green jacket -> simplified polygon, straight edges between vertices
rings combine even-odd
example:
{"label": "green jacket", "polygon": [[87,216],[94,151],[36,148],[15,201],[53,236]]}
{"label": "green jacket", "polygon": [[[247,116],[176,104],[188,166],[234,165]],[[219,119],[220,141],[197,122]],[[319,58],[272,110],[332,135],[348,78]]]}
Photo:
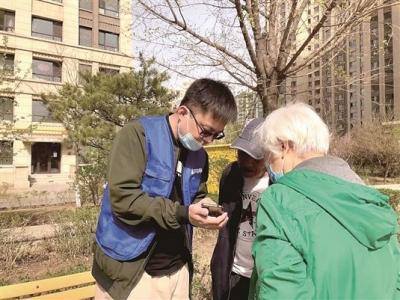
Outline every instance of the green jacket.
{"label": "green jacket", "polygon": [[256,239],[253,245],[253,254],[255,262],[249,299],[400,299],[399,287],[400,255],[397,237],[397,216],[388,203],[388,197],[369,187],[349,182],[333,176],[310,170],[294,170],[283,177],[264,192],[257,211]]}
{"label": "green jacket", "polygon": [[[133,121],[124,126],[118,133],[113,143],[109,164],[108,179],[113,210],[116,216],[120,221],[133,226],[145,223],[149,224],[157,229],[177,229],[189,222],[187,207],[162,197],[151,197],[142,191],[140,187],[147,160],[144,129],[138,121]],[[149,251],[134,260],[128,261],[117,261],[104,254],[100,247],[95,242],[93,248],[94,256],[92,274],[98,283],[115,299],[126,299],[143,274],[146,264],[157,242],[157,238]],[[208,159],[203,170],[202,179],[195,201],[199,201],[207,195]],[[176,164],[181,150],[176,140],[174,149]]]}

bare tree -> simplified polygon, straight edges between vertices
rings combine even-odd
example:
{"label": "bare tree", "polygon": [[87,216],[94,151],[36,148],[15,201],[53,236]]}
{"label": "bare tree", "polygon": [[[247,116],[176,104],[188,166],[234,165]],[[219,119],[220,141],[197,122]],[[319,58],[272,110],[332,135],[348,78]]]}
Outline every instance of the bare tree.
{"label": "bare tree", "polygon": [[[138,30],[137,36],[143,41],[163,46],[165,51],[174,51],[178,54],[173,59],[159,60],[160,64],[183,75],[189,75],[193,68],[210,68],[215,72],[224,71],[228,82],[235,83],[246,87],[257,93],[262,102],[264,114],[278,106],[281,85],[287,77],[293,75],[302,70],[308,65],[335,49],[354,28],[366,21],[377,9],[400,3],[397,1],[367,0],[198,0],[137,0],[138,6],[136,19],[145,31]],[[320,33],[326,33],[326,29],[331,32],[318,47],[310,47],[314,37]]]}
{"label": "bare tree", "polygon": [[8,47],[8,40],[4,36],[0,42],[0,161],[3,160],[8,161],[13,154],[11,145],[13,140],[18,137],[31,130],[31,127],[23,129],[17,128],[16,129],[15,124],[18,120],[14,115],[13,111],[17,104],[14,98],[16,92],[22,81],[23,75],[19,74],[18,62],[15,62],[13,52]]}

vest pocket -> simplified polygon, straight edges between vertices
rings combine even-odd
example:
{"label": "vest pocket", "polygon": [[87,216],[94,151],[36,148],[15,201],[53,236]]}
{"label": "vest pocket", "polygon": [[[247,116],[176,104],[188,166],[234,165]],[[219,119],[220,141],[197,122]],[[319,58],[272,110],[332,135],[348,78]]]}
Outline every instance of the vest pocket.
{"label": "vest pocket", "polygon": [[165,169],[161,168],[155,168],[151,169],[149,168],[145,170],[145,175],[143,175],[149,177],[163,181],[170,181],[171,179],[169,172],[166,172]]}
{"label": "vest pocket", "polygon": [[170,192],[166,188],[172,180],[172,175],[165,171],[161,169],[157,170],[146,169],[143,177],[142,184],[142,190],[147,193],[152,197],[157,196],[168,197]]}

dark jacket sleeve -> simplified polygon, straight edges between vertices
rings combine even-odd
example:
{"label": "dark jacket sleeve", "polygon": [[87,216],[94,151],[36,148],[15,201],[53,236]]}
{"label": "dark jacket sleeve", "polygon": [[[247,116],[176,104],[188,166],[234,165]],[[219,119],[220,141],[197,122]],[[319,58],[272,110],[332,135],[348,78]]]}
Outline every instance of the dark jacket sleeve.
{"label": "dark jacket sleeve", "polygon": [[136,225],[147,222],[153,222],[164,229],[175,229],[188,222],[187,215],[187,208],[166,198],[160,197],[151,197],[146,193],[141,190],[141,184],[146,165],[146,161],[144,129],[138,121],[135,121],[126,125],[118,132],[114,141],[110,157],[108,179],[110,190],[110,200],[113,211],[120,221],[130,225]]}
{"label": "dark jacket sleeve", "polygon": [[228,213],[229,219],[227,225],[219,231],[217,242],[214,250],[210,265],[212,278],[212,291],[214,300],[227,300],[229,297],[229,280],[232,267],[234,251],[237,234],[237,229],[240,220],[241,204],[241,192],[243,184],[243,180],[237,162],[233,162],[226,167],[223,172],[220,180],[219,189],[219,204],[223,206],[224,210]]}

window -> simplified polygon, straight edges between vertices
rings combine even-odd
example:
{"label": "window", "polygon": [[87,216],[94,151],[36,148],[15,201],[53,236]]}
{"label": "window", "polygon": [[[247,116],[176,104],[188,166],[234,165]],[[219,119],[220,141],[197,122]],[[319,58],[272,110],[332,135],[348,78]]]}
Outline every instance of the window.
{"label": "window", "polygon": [[85,80],[84,75],[93,73],[92,72],[92,66],[87,64],[79,64],[79,84],[84,84],[85,82]]}
{"label": "window", "polygon": [[49,61],[34,58],[33,60],[33,64],[32,68],[33,78],[57,82],[61,82],[61,76],[62,64],[61,62]]}
{"label": "window", "polygon": [[61,143],[55,143],[39,142],[37,143],[33,143],[31,149],[31,158],[32,156],[31,165],[31,170],[32,174],[43,173],[60,173],[61,169],[61,154],[62,156],[61,147]]}
{"label": "window", "polygon": [[4,71],[4,75],[7,76],[13,75],[14,71],[14,55],[12,54],[7,54],[3,53],[2,55],[0,52],[0,70]]}
{"label": "window", "polygon": [[33,100],[32,103],[32,122],[56,122],[51,115],[51,114],[46,104],[39,100]]}
{"label": "window", "polygon": [[13,163],[13,142],[11,141],[0,141],[0,165],[12,165]]}
{"label": "window", "polygon": [[100,67],[99,70],[100,73],[108,75],[115,75],[119,73],[119,70],[117,69],[110,68],[104,67]]}
{"label": "window", "polygon": [[99,31],[99,47],[106,50],[114,51],[118,51],[119,47],[119,35],[117,34],[101,31]]}
{"label": "window", "polygon": [[0,10],[0,30],[5,31],[14,31],[15,27],[15,12]]}
{"label": "window", "polygon": [[13,119],[13,109],[14,103],[13,98],[5,97],[0,97],[0,121],[12,121]]}
{"label": "window", "polygon": [[79,0],[79,8],[82,9],[90,11],[92,11],[92,0]]}
{"label": "window", "polygon": [[57,21],[48,20],[35,17],[33,17],[32,20],[32,36],[37,37],[55,40],[56,41],[62,41],[62,23]]}
{"label": "window", "polygon": [[92,47],[92,29],[90,28],[80,26],[79,29],[79,45],[85,46]]}
{"label": "window", "polygon": [[100,0],[99,3],[99,10],[100,14],[101,14],[114,17],[118,17],[119,15],[119,1],[117,0]]}

